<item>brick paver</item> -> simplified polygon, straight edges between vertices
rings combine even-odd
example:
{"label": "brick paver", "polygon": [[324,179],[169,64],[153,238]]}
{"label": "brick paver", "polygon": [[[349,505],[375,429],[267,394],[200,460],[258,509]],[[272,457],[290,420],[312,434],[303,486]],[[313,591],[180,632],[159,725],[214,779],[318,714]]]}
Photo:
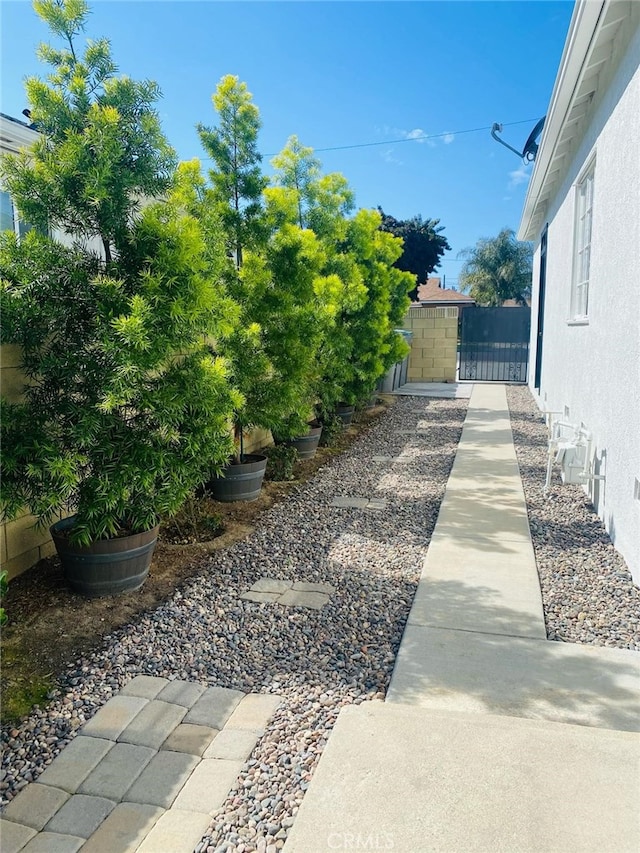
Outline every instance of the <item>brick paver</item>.
{"label": "brick paver", "polygon": [[36,835],[36,830],[21,824],[3,819],[0,822],[0,837],[2,853],[18,853],[25,845],[28,841]]}
{"label": "brick paver", "polygon": [[[213,813],[223,804],[281,699],[271,694],[246,694],[236,690],[138,675],[125,688],[123,693],[109,700],[66,748],[58,755],[36,783],[29,784],[7,807],[0,823],[2,853],[103,853],[191,853],[206,831]],[[297,594],[324,595],[313,584],[311,591],[297,590]]]}
{"label": "brick paver", "polygon": [[59,788],[73,794],[89,774],[113,747],[115,742],[109,740],[79,735],[60,753],[39,778],[39,782]]}
{"label": "brick paver", "polygon": [[80,794],[72,796],[52,818],[45,827],[45,831],[78,836],[86,839],[92,834],[115,807],[117,802],[108,799]]}
{"label": "brick paver", "polygon": [[117,743],[113,748],[80,786],[79,793],[102,797],[120,802],[125,793],[131,786],[154,755],[155,751],[151,748],[124,743]]}
{"label": "brick paver", "polygon": [[199,762],[196,756],[185,753],[162,750],[155,755],[126,794],[126,801],[159,806],[163,808],[169,808]]}
{"label": "brick paver", "polygon": [[129,743],[158,749],[184,717],[187,709],[182,706],[152,699],[135,717],[118,738],[120,742]]}
{"label": "brick paver", "polygon": [[115,741],[136,716],[150,700],[135,696],[123,696],[119,695],[108,701],[85,725],[82,731],[83,735],[102,738]]}
{"label": "brick paver", "polygon": [[36,782],[28,786],[7,806],[4,812],[4,818],[29,827],[36,830],[42,830],[52,817],[69,798],[69,794],[61,789],[49,786]]}
{"label": "brick paver", "polygon": [[184,722],[207,726],[221,730],[234,709],[244,696],[242,692],[226,688],[213,687],[206,690],[184,717]]}

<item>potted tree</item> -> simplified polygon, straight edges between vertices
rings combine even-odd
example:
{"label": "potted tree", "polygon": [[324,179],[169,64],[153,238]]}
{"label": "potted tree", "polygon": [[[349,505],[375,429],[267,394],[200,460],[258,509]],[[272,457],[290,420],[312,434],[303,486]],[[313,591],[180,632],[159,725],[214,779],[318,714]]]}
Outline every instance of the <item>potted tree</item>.
{"label": "potted tree", "polygon": [[223,230],[226,252],[225,278],[228,290],[239,309],[238,323],[216,340],[216,348],[229,362],[232,380],[241,393],[241,402],[234,411],[233,422],[235,452],[224,467],[209,478],[207,486],[214,498],[221,501],[254,500],[259,496],[268,458],[262,454],[244,454],[244,431],[255,426],[269,429],[274,390],[266,380],[274,373],[264,345],[261,324],[252,318],[254,287],[251,268],[244,270],[247,253],[259,253],[268,237],[261,194],[267,182],[262,174],[257,140],[261,122],[259,112],[246,85],[233,75],[227,75],[220,79],[212,98],[218,117],[218,127],[210,128],[199,123],[197,128],[203,147],[215,165],[209,172],[210,185],[204,194],[201,213],[206,222],[212,215],[219,218]]}
{"label": "potted tree", "polygon": [[[204,342],[225,325],[226,302],[198,222],[184,211],[183,199],[189,175],[175,168],[174,154],[162,134],[154,105],[160,95],[156,84],[116,77],[107,40],[91,41],[81,56],[76,40],[85,27],[89,7],[78,1],[38,3],[38,13],[67,46],[60,49],[44,46],[39,53],[54,67],[47,81],[31,78],[26,84],[32,119],[42,135],[31,151],[2,159],[2,179],[26,219],[45,231],[67,234],[66,244],[34,229],[19,241],[8,231],[0,236],[0,263],[3,339],[21,345],[27,382],[22,401],[5,404],[2,422],[3,508],[9,518],[26,505],[44,524],[71,510],[73,516],[53,524],[52,533],[72,588],[90,596],[136,589],[146,576],[161,516],[174,513],[207,471],[220,466],[230,453],[229,418],[240,397],[230,386],[224,361],[211,355]],[[166,198],[142,207],[140,199]]]}

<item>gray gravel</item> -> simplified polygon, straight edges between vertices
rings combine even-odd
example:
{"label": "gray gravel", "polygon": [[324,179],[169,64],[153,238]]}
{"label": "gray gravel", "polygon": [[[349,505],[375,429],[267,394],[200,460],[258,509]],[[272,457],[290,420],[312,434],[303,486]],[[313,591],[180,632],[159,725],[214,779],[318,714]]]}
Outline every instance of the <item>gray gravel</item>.
{"label": "gray gravel", "polygon": [[548,638],[554,640],[640,650],[640,588],[634,584],[624,560],[614,548],[604,527],[580,485],[561,485],[557,470],[547,496],[542,492],[546,475],[548,429],[527,387],[511,386],[507,392],[517,456],[523,482],[542,593]]}
{"label": "gray gravel", "polygon": [[[0,789],[4,803],[37,776],[101,705],[138,673],[191,680],[249,691],[279,693],[284,701],[198,851],[237,853],[280,851],[334,722],[342,706],[384,696],[430,537],[434,527],[466,411],[466,401],[404,397],[347,451],[319,471],[314,478],[264,515],[251,537],[206,559],[205,572],[163,606],[107,640],[104,649],[69,669],[49,705],[3,733],[5,748]],[[321,611],[241,601],[239,596],[262,576],[298,581],[330,583],[337,591]],[[387,499],[384,510],[334,508],[328,504],[337,495]],[[398,435],[398,430],[420,429],[420,436]],[[372,462],[373,455],[391,456],[393,461]]]}

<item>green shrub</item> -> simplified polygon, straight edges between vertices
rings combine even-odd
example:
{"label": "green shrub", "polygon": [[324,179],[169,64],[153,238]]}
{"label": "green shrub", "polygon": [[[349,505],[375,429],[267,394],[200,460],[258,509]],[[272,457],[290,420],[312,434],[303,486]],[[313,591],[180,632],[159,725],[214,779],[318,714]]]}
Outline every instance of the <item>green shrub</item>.
{"label": "green shrub", "polygon": [[[0,604],[5,596],[8,590],[8,572],[3,570],[0,574]],[[8,618],[4,608],[0,606],[0,626],[5,625],[8,620]]]}
{"label": "green shrub", "polygon": [[[36,9],[55,35],[62,37],[70,48],[41,47],[41,56],[55,68],[46,81],[30,78],[26,86],[34,120],[42,134],[32,150],[2,159],[2,179],[19,208],[32,223],[65,231],[78,241],[70,248],[33,230],[19,241],[10,231],[0,234],[0,267],[3,340],[21,345],[27,382],[22,401],[5,404],[2,418],[3,508],[10,518],[26,506],[46,524],[69,506],[77,516],[70,538],[79,544],[152,528],[160,518],[176,511],[199,482],[225,462],[233,448],[227,424],[242,398],[230,387],[226,362],[210,354],[205,342],[231,323],[233,315],[218,279],[225,252],[220,236],[205,240],[201,224],[184,211],[184,200],[194,193],[190,167],[175,170],[174,155],[162,134],[154,107],[160,92],[155,84],[116,77],[107,40],[90,42],[83,57],[74,42],[87,21],[88,9],[83,0],[41,0]],[[161,195],[164,202],[140,207],[140,197]]]}
{"label": "green shrub", "polygon": [[298,452],[296,448],[286,444],[280,444],[265,450],[268,460],[266,473],[269,480],[276,481],[290,481],[295,479],[294,469],[298,459]]}

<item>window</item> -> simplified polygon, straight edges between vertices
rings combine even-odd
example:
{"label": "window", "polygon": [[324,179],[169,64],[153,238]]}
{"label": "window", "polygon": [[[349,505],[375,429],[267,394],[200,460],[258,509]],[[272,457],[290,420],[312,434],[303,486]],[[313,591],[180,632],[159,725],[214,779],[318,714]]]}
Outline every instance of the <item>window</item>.
{"label": "window", "polygon": [[588,302],[590,271],[592,224],[595,162],[594,160],[587,168],[576,187],[575,243],[574,254],[571,314],[574,320],[586,319],[588,312]]}
{"label": "window", "polygon": [[5,190],[0,190],[0,230],[12,230],[21,238],[34,227],[20,218],[17,209],[14,205],[9,194]]}

